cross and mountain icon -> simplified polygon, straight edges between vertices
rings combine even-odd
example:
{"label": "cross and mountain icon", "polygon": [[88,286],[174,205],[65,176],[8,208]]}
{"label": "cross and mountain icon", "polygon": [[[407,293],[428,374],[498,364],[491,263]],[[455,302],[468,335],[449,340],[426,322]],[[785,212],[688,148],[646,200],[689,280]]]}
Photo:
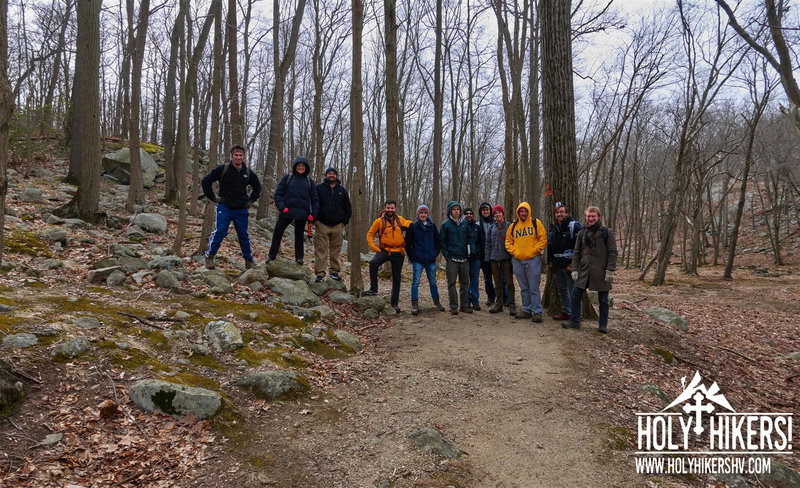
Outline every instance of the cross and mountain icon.
{"label": "cross and mountain icon", "polygon": [[676,406],[683,404],[682,410],[690,415],[695,414],[694,430],[695,434],[700,434],[705,430],[702,426],[701,417],[703,412],[710,413],[716,410],[718,406],[735,413],[735,411],[731,406],[724,395],[720,391],[719,385],[715,382],[708,388],[697,370],[694,376],[690,383],[686,386],[686,377],[681,378],[681,382],[684,389],[677,398],[661,411],[666,411]]}

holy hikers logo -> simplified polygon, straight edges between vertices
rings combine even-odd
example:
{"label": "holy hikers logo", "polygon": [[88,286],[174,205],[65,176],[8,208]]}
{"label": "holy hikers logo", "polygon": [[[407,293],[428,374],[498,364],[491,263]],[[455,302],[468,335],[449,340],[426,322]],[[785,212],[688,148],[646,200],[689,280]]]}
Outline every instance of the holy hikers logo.
{"label": "holy hikers logo", "polygon": [[[788,454],[792,452],[793,413],[736,412],[715,382],[708,388],[704,383],[698,371],[687,386],[686,377],[682,378],[683,392],[661,412],[647,413],[638,413],[638,445],[636,465],[639,472],[655,474],[748,473],[770,472],[770,458],[765,455]],[[741,458],[747,454],[751,458]]]}

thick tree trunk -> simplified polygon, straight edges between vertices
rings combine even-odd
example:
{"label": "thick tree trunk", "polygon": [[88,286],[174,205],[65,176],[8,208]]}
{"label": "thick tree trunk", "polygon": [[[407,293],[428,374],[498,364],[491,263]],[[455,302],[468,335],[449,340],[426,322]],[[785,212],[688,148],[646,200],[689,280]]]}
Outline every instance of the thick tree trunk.
{"label": "thick tree trunk", "polygon": [[170,38],[170,55],[167,70],[164,104],[164,118],[162,134],[162,144],[164,145],[165,189],[164,201],[168,203],[177,203],[177,186],[174,151],[175,140],[176,102],[177,89],[176,84],[176,75],[178,71],[178,55],[181,33],[184,28],[184,19],[186,15],[185,2],[179,2],[179,9]]}
{"label": "thick tree trunk", "polygon": [[399,143],[398,116],[399,112],[397,70],[397,39],[396,0],[384,0],[385,56],[386,121],[386,164],[385,168],[386,178],[386,193],[387,199],[395,199],[399,197],[398,191],[399,177]]}
{"label": "thick tree trunk", "polygon": [[362,237],[365,233],[365,205],[366,195],[364,183],[365,179],[363,144],[363,128],[362,75],[361,71],[362,56],[363,5],[361,0],[352,0],[352,29],[353,33],[352,78],[350,97],[350,125],[351,141],[350,160],[353,176],[350,191],[352,202],[352,216],[348,231],[348,257],[351,264],[350,291],[358,297],[364,289],[361,271],[361,263]]}
{"label": "thick tree trunk", "polygon": [[9,122],[14,110],[14,105],[11,87],[8,77],[8,40],[7,19],[8,5],[7,1],[3,0],[0,3],[0,265],[3,261],[5,227],[5,219],[6,197],[8,188],[7,167],[9,140]]}
{"label": "thick tree trunk", "polygon": [[146,36],[149,18],[149,0],[141,0],[136,37],[133,42],[132,47],[131,95],[130,107],[131,115],[130,119],[131,123],[129,128],[130,138],[129,142],[130,154],[130,180],[129,191],[125,207],[127,212],[133,212],[136,203],[142,203],[144,199],[144,192],[141,167],[141,158],[139,149],[140,141],[140,125],[141,84],[142,68]]}
{"label": "thick tree trunk", "polygon": [[[231,145],[244,145],[243,130],[243,125],[240,111],[239,98],[238,69],[238,52],[237,31],[238,27],[236,11],[237,7],[237,0],[228,0],[227,24],[228,54],[229,82],[229,104],[231,135]],[[276,23],[274,29],[278,31],[278,23]]]}

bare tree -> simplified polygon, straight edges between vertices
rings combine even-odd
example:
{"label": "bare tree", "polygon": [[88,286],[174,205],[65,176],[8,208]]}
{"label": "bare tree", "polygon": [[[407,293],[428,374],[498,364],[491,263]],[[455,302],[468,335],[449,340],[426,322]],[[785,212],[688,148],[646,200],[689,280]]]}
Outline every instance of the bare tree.
{"label": "bare tree", "polygon": [[141,167],[140,144],[140,112],[142,67],[144,56],[145,43],[150,13],[149,0],[141,0],[139,14],[136,29],[136,34],[131,45],[131,69],[131,98],[130,102],[131,120],[129,132],[130,168],[130,181],[125,210],[133,213],[136,203],[142,203],[144,195]]}
{"label": "bare tree", "polygon": [[352,0],[352,79],[350,97],[350,130],[351,134],[350,163],[353,176],[350,188],[350,193],[352,200],[352,216],[348,231],[348,257],[351,264],[350,290],[357,296],[364,290],[361,268],[362,235],[365,235],[365,177],[363,140],[362,75],[362,35],[364,19],[363,15],[363,5],[361,0]]}
{"label": "bare tree", "polygon": [[8,77],[8,4],[6,0],[0,0],[0,265],[3,260],[5,225],[5,219],[6,197],[8,189],[7,167],[9,138],[9,122],[14,110],[14,106],[11,87]]}

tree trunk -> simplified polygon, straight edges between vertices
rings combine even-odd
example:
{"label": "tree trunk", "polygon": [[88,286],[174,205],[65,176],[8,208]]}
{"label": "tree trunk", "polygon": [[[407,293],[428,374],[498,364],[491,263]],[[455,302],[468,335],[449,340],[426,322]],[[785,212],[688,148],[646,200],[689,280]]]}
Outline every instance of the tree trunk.
{"label": "tree trunk", "polygon": [[396,0],[384,0],[385,56],[386,121],[386,164],[385,168],[386,178],[386,193],[387,199],[398,199],[399,169],[399,142],[398,119],[399,108],[398,97],[397,64],[397,39]]}
{"label": "tree trunk", "polygon": [[352,216],[348,231],[348,257],[351,264],[350,291],[358,297],[364,289],[361,271],[361,252],[363,244],[362,236],[365,235],[365,176],[363,144],[362,72],[361,74],[362,60],[363,5],[361,0],[352,0],[352,30],[353,34],[352,73],[352,79],[350,97],[350,123],[351,143],[350,160],[353,176],[350,191],[352,202]]}
{"label": "tree trunk", "polygon": [[141,167],[140,144],[140,126],[141,80],[145,44],[149,18],[149,0],[141,0],[135,38],[131,47],[132,51],[131,56],[132,60],[130,113],[131,112],[129,133],[130,163],[130,181],[125,208],[127,212],[134,212],[135,204],[144,202],[144,192]]}
{"label": "tree trunk", "polygon": [[0,3],[0,265],[3,261],[5,226],[6,197],[8,188],[7,166],[9,143],[9,122],[14,110],[14,105],[11,87],[8,77],[8,40],[7,19],[8,5],[7,1],[3,0]]}
{"label": "tree trunk", "polygon": [[[442,0],[436,0],[435,64],[434,69],[434,96],[433,159],[433,175],[442,175],[443,128],[443,99],[441,82],[442,74]],[[444,211],[442,197],[441,178],[437,176],[433,178],[433,192],[432,211],[435,218],[442,219]],[[451,175],[452,179],[457,175]]]}
{"label": "tree trunk", "polygon": [[176,89],[176,74],[178,70],[178,54],[180,42],[180,35],[184,28],[184,19],[187,14],[185,2],[179,2],[179,9],[170,38],[170,55],[167,70],[165,95],[164,100],[164,121],[162,133],[162,142],[164,146],[165,188],[164,201],[168,203],[177,203],[177,186],[174,151],[175,137]]}
{"label": "tree trunk", "polygon": [[[237,4],[236,0],[228,0],[227,26],[228,50],[229,86],[229,104],[231,135],[231,145],[240,145],[244,144],[242,121],[239,103],[238,66],[238,51],[237,32],[238,26],[236,12]],[[275,31],[279,30],[277,21],[274,27]]]}

